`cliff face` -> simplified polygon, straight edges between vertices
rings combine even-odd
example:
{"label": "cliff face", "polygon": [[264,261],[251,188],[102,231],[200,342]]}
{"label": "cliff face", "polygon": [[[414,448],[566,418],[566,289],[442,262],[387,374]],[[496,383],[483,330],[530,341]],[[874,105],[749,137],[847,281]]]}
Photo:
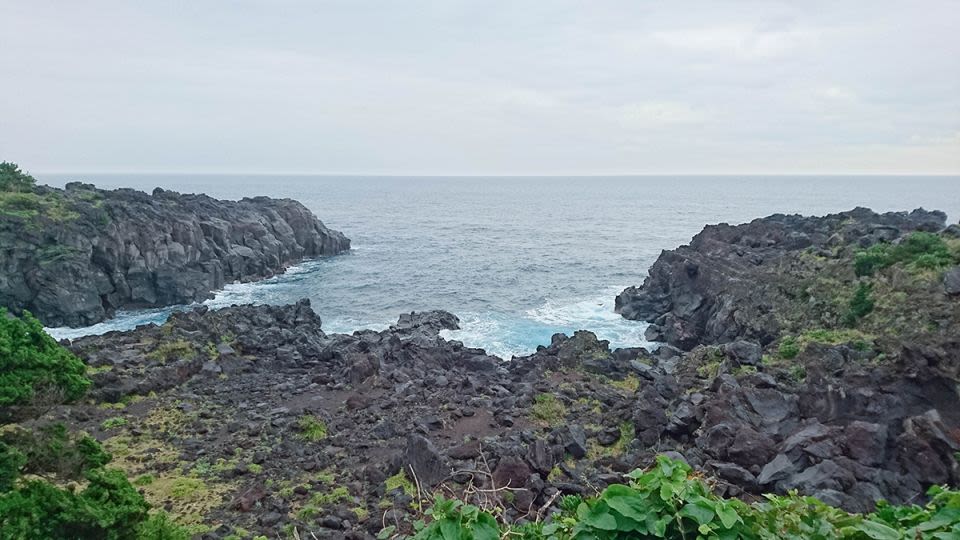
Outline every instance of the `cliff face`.
{"label": "cliff face", "polygon": [[290,199],[246,198],[239,201],[220,201],[204,195],[184,195],[156,188],[152,195],[129,189],[106,191],[87,184],[72,183],[63,190],[40,187],[14,211],[0,212],[0,305],[16,311],[29,310],[48,326],[84,326],[110,318],[116,309],[124,307],[152,307],[186,303],[207,299],[227,282],[258,280],[283,271],[287,266],[306,258],[338,254],[349,249],[350,241],[341,233],[329,229],[301,204]]}
{"label": "cliff face", "polygon": [[[652,322],[647,338],[689,350],[699,344],[721,344],[744,338],[766,345],[775,340],[791,322],[802,320],[829,327],[837,324],[844,307],[844,284],[850,284],[851,293],[856,282],[853,259],[856,252],[878,243],[893,243],[914,231],[938,232],[944,229],[946,217],[941,211],[920,211],[878,214],[862,207],[851,211],[822,217],[774,215],[737,226],[723,224],[707,226],[687,245],[663,252],[652,267],[642,286],[626,288],[616,299],[616,309],[624,318]],[[958,232],[953,226],[943,234],[950,237]],[[815,303],[818,309],[809,309],[803,303]],[[822,294],[809,296],[811,287]],[[837,293],[835,298],[824,298],[828,293]]]}

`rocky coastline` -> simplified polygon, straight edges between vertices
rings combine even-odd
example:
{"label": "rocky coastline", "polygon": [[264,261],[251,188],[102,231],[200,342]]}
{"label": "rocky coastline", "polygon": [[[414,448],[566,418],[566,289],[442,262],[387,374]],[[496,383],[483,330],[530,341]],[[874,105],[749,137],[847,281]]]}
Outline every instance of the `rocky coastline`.
{"label": "rocky coastline", "polygon": [[[877,501],[917,502],[929,485],[960,483],[960,395],[960,299],[951,284],[960,257],[958,229],[937,212],[880,214],[860,209],[821,218],[771,216],[742,226],[709,226],[688,245],[661,255],[643,286],[626,290],[617,301],[623,315],[653,321],[651,336],[665,341],[657,350],[613,349],[589,331],[558,335],[531,355],[506,361],[439,336],[440,330],[457,328],[457,316],[441,311],[406,314],[387,330],[328,335],[307,300],[288,306],[237,306],[217,311],[202,309],[174,314],[167,323],[73,340],[67,346],[87,363],[94,383],[88,403],[59,407],[53,416],[98,438],[130,478],[149,478],[140,489],[151,503],[200,528],[203,538],[225,538],[237,529],[272,536],[286,528],[333,538],[372,538],[388,524],[408,528],[417,515],[418,490],[474,497],[508,485],[509,496],[499,495],[505,522],[529,520],[555,511],[558,495],[592,495],[663,453],[685,461],[709,477],[718,493],[747,499],[795,490],[851,511],[871,511]],[[886,254],[869,274],[861,274],[863,253]],[[169,488],[187,478],[196,488],[187,496],[172,494]],[[852,310],[865,286],[871,310]],[[925,251],[897,256],[922,239]]]}
{"label": "rocky coastline", "polygon": [[342,233],[329,229],[297,200],[256,197],[229,202],[202,195],[181,194],[157,188],[150,194],[130,189],[102,190],[88,184],[70,183],[63,190],[43,186],[5,195],[0,213],[0,304],[15,312],[29,310],[47,326],[86,326],[111,318],[117,309],[169,306],[206,300],[226,283],[261,279],[283,272],[285,268],[305,259],[338,254],[348,250],[351,242]]}
{"label": "rocky coastline", "polygon": [[[955,250],[957,226],[946,227],[940,213],[878,214],[859,209],[823,219],[774,216],[737,227],[708,227],[690,246],[662,254],[642,289],[630,289],[618,300],[624,314],[653,318],[667,342],[653,352],[640,348],[613,350],[589,331],[557,336],[535,353],[508,362],[439,336],[440,330],[457,328],[457,317],[447,312],[409,313],[387,330],[326,335],[307,300],[286,307],[248,306],[177,313],[165,325],[78,339],[68,345],[93,370],[92,404],[63,407],[57,413],[70,424],[95,434],[131,477],[150,475],[156,483],[142,487],[147,499],[179,516],[190,515],[213,527],[205,537],[221,538],[238,528],[270,535],[286,526],[333,537],[370,538],[387,524],[411,523],[414,477],[422,489],[458,493],[509,486],[511,497],[503,502],[506,522],[528,519],[563,494],[593,494],[663,452],[686,461],[713,479],[718,493],[747,499],[795,490],[851,511],[872,511],[877,500],[908,503],[933,484],[957,485],[960,475],[955,455],[960,449],[957,383],[960,378],[960,300],[948,287],[954,265],[931,272],[890,267],[867,279],[851,269],[856,252],[924,230]],[[903,304],[877,301],[875,310],[846,327],[839,312],[849,301],[852,283],[871,278],[874,294],[888,294],[888,277],[911,296]],[[201,477],[203,489],[187,501],[170,496],[162,487],[182,477]],[[927,324],[922,330],[906,331],[916,321],[902,312],[920,310]],[[723,308],[724,304],[757,311],[757,320]],[[775,283],[807,288],[796,300]]]}

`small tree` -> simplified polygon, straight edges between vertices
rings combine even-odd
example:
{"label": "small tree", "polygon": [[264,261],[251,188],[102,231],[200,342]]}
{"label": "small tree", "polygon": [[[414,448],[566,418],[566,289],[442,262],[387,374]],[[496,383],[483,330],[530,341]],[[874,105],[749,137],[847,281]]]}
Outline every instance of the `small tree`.
{"label": "small tree", "polygon": [[82,396],[91,383],[85,376],[85,366],[82,361],[55,341],[43,328],[40,322],[27,311],[19,318],[8,315],[5,309],[0,308],[0,422],[9,421],[15,409],[35,404],[38,397],[55,396],[55,401],[72,401]]}
{"label": "small tree", "polygon": [[9,162],[2,162],[0,165],[0,192],[28,192],[32,190],[36,183],[35,179],[30,175],[22,171],[15,163]]}

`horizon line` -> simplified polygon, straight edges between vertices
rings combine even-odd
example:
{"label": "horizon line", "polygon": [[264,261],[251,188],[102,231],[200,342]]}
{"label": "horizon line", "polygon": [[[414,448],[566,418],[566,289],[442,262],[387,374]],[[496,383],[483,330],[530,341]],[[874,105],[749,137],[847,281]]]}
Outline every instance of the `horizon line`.
{"label": "horizon line", "polygon": [[52,171],[27,172],[32,175],[54,175],[58,176],[73,175],[183,175],[210,176],[309,176],[332,177],[372,177],[395,178],[556,178],[560,177],[577,178],[620,177],[661,177],[665,176],[686,177],[723,177],[756,176],[793,177],[837,176],[860,177],[867,176],[876,177],[880,176],[947,177],[960,176],[960,171],[935,173],[919,172],[741,172],[708,173],[702,172],[595,173],[581,174],[553,173],[521,174],[499,173],[491,174],[475,173],[459,174],[436,173],[424,174],[408,173],[404,174],[313,172],[258,172],[224,171],[207,172],[185,171],[74,171],[56,170]]}

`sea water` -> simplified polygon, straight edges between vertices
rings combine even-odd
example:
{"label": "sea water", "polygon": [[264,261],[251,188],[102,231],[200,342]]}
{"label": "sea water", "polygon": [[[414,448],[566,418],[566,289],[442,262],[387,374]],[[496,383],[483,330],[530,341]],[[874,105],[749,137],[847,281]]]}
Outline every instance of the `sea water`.
{"label": "sea water", "polygon": [[[328,333],[387,328],[401,313],[417,310],[444,309],[460,317],[461,331],[444,332],[444,336],[504,357],[533,353],[537,345],[547,345],[553,333],[589,329],[615,347],[651,345],[642,338],[646,323],[626,320],[614,313],[614,298],[624,287],[640,284],[661,250],[687,243],[706,223],[740,223],[775,213],[825,214],[865,206],[881,211],[921,208],[945,210],[953,223],[960,217],[960,177],[847,176],[837,177],[732,176],[556,177],[350,177],[286,175],[134,175],[75,174],[38,176],[42,182],[57,186],[78,179],[106,188],[129,187],[149,191],[156,187],[229,199],[260,195],[294,198],[302,202],[330,227],[349,236],[353,249],[344,255],[305,262],[276,277],[253,283],[228,285],[206,304],[214,309],[235,304],[284,304],[308,297]],[[164,321],[174,308],[121,312],[113,320],[81,329],[48,329],[56,338],[69,338]]]}

